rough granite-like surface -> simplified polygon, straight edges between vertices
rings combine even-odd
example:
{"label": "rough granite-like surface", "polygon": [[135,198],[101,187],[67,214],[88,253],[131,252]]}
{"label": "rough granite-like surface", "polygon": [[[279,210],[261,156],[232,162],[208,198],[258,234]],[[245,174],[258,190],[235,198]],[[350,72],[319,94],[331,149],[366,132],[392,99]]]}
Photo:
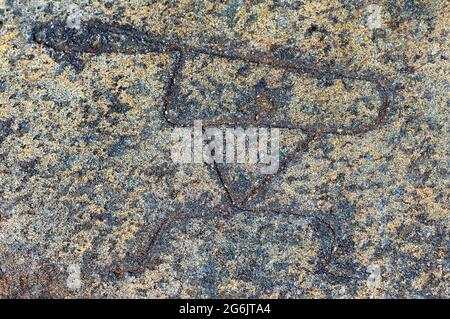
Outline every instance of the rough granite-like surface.
{"label": "rough granite-like surface", "polygon": [[[0,0],[0,298],[12,298],[118,298],[238,297],[269,298],[449,298],[449,243],[448,232],[450,204],[449,2],[441,0],[320,1],[314,0],[148,1],[74,1]],[[171,162],[171,131],[200,118],[207,125],[263,125],[281,128],[281,163],[279,173],[262,177],[255,168],[244,165],[178,164]]]}

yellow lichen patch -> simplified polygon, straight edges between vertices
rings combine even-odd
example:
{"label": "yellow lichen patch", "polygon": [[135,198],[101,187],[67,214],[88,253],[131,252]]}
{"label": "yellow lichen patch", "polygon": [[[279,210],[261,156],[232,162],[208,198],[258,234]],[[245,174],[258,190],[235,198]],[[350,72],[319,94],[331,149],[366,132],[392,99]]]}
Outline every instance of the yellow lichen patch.
{"label": "yellow lichen patch", "polygon": [[141,226],[136,224],[134,221],[126,221],[118,228],[113,231],[112,236],[116,242],[114,246],[114,251],[118,254],[119,258],[125,258],[127,251],[125,247],[127,241],[134,238],[136,234],[141,228]]}
{"label": "yellow lichen patch", "polygon": [[81,256],[88,250],[92,248],[92,241],[93,241],[95,237],[93,233],[87,230],[83,230],[78,233],[73,237],[71,241],[71,245],[75,248],[74,252],[75,256]]}
{"label": "yellow lichen patch", "polygon": [[255,293],[256,289],[257,288],[252,285],[235,279],[232,279],[227,282],[228,283],[220,284],[218,287],[219,292],[223,295],[229,296],[231,298],[234,296],[238,296],[241,291],[243,291],[250,294]]}

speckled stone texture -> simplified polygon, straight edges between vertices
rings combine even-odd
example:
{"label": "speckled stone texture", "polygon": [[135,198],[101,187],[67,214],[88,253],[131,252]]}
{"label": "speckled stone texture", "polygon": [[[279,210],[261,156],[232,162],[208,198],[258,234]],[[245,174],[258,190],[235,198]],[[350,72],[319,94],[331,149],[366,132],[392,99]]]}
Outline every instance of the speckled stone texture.
{"label": "speckled stone texture", "polygon": [[[450,141],[449,112],[449,2],[440,0],[321,1],[311,0],[149,1],[76,1],[0,0],[0,298],[237,298],[449,298],[449,258],[448,250]],[[206,125],[270,126],[280,128],[280,170],[274,175],[262,175],[250,165],[178,164],[171,161],[171,134],[176,127],[189,126],[193,120],[203,120]]]}

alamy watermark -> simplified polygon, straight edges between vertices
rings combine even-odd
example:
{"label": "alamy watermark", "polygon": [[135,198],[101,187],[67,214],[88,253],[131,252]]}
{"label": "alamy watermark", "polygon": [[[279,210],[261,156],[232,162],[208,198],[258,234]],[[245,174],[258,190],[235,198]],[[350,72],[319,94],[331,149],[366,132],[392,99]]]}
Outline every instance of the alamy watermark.
{"label": "alamy watermark", "polygon": [[207,163],[246,164],[255,165],[259,164],[261,174],[274,174],[278,171],[279,163],[279,156],[280,134],[279,129],[275,128],[248,127],[244,128],[240,127],[228,127],[224,128],[214,127],[203,127],[201,120],[195,121],[193,127],[183,127],[175,128],[172,134],[172,139],[173,145],[171,151],[172,160],[177,163],[188,164],[186,163],[197,164]]}
{"label": "alamy watermark", "polygon": [[382,18],[382,6],[376,4],[372,4],[366,7],[366,12],[368,13],[367,20],[367,24],[370,30],[371,29],[378,29],[382,28],[383,23]]}
{"label": "alamy watermark", "polygon": [[68,276],[66,282],[67,287],[71,290],[76,290],[80,289],[82,284],[81,277],[81,269],[79,264],[72,264],[67,267]]}

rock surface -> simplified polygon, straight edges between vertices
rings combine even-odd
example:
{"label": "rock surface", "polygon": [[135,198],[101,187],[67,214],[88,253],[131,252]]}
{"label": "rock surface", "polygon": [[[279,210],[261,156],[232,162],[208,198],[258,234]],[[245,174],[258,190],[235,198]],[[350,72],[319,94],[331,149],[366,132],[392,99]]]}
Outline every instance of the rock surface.
{"label": "rock surface", "polygon": [[[450,131],[448,2],[439,0],[321,1],[198,1],[81,1],[0,0],[0,298],[150,298],[220,298],[448,298],[449,262],[448,252]],[[172,130],[191,125],[195,119],[210,125],[266,126],[280,128],[280,167],[276,174],[263,176],[247,165],[178,164],[171,161]]]}

